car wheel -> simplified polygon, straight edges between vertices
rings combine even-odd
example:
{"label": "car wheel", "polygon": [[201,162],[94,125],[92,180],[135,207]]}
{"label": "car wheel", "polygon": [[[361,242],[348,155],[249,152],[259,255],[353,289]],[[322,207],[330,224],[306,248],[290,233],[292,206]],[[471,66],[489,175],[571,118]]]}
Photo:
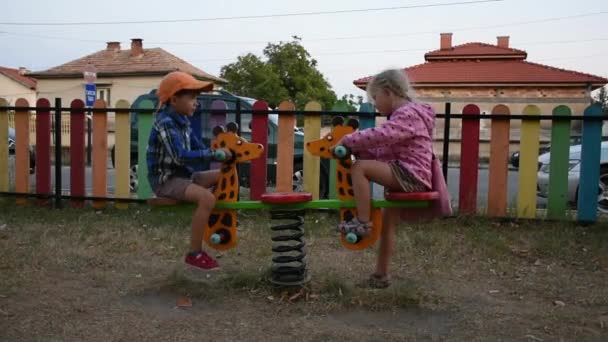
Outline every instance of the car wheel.
{"label": "car wheel", "polygon": [[138,164],[131,166],[130,171],[130,181],[129,185],[130,187],[130,191],[134,193],[137,192],[138,186]]}
{"label": "car wheel", "polygon": [[599,183],[598,196],[598,211],[604,214],[608,214],[608,167],[602,167],[600,171]]}
{"label": "car wheel", "polygon": [[115,146],[112,146],[111,151],[111,157],[112,167],[115,168]]}
{"label": "car wheel", "polygon": [[294,167],[293,182],[293,191],[296,192],[303,192],[304,190],[304,179],[303,168],[301,164],[299,164]]}
{"label": "car wheel", "polygon": [[[304,180],[303,167],[301,163],[294,164],[293,185],[293,192],[304,192]],[[328,183],[326,173],[322,168],[319,176],[321,177],[319,189],[319,198],[326,198],[328,194]]]}
{"label": "car wheel", "polygon": [[30,168],[29,172],[30,174],[34,174],[35,172],[36,161],[35,156],[35,152],[34,152],[30,150],[29,156],[30,160]]}

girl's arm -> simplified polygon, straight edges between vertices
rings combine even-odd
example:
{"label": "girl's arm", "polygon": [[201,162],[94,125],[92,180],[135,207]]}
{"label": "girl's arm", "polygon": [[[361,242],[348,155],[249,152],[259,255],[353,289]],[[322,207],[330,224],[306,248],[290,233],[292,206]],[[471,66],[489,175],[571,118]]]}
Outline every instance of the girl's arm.
{"label": "girl's arm", "polygon": [[354,132],[344,137],[340,142],[356,154],[366,150],[375,149],[393,145],[412,138],[417,133],[415,129],[416,125],[413,124],[413,120],[420,120],[417,116],[406,113],[395,113],[392,118],[375,128],[371,128]]}

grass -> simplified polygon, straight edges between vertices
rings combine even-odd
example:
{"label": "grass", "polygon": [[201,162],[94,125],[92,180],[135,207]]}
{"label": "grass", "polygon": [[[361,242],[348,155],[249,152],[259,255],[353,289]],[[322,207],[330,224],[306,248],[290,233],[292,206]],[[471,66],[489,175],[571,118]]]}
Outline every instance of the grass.
{"label": "grass", "polygon": [[[72,314],[76,301],[88,310],[111,316],[112,308],[120,307],[127,312],[138,310],[123,302],[145,298],[172,298],[180,295],[233,312],[235,305],[240,308],[241,319],[260,325],[259,316],[277,314],[279,318],[322,317],[356,309],[372,312],[428,309],[429,320],[436,316],[449,317],[463,339],[474,325],[479,336],[494,337],[506,333],[530,328],[515,322],[538,321],[551,326],[562,336],[580,330],[573,318],[602,316],[608,297],[608,225],[601,223],[587,228],[568,222],[496,220],[469,217],[417,224],[402,224],[399,230],[396,254],[391,265],[395,278],[392,286],[383,291],[358,286],[374,269],[375,249],[352,253],[343,249],[333,231],[338,216],[333,212],[312,212],[307,214],[305,227],[308,246],[308,267],[313,279],[304,288],[302,297],[292,300],[301,288],[276,288],[268,282],[271,251],[268,213],[247,211],[240,213],[239,246],[234,250],[217,254],[224,271],[202,282],[194,281],[181,269],[181,259],[188,243],[189,217],[187,213],[151,211],[147,207],[136,205],[127,210],[53,209],[34,207],[18,207],[8,204],[0,208],[0,331],[11,331],[15,337],[29,323],[34,331],[44,331],[44,325],[24,318],[30,316],[40,321],[51,320],[58,326],[80,324],[89,327],[91,317],[81,314],[83,321]],[[351,328],[326,326],[315,323],[321,337],[331,336],[340,339],[355,333]],[[491,319],[504,312],[510,310],[514,326],[507,329]],[[569,315],[551,303],[556,300],[566,301]],[[142,309],[139,315],[148,316],[155,308]],[[551,335],[544,330],[534,334],[551,339]],[[73,337],[52,329],[54,336]],[[132,324],[147,325],[132,317]],[[416,324],[427,324],[416,315]],[[227,337],[218,332],[217,338]],[[66,322],[57,319],[66,316]]]}

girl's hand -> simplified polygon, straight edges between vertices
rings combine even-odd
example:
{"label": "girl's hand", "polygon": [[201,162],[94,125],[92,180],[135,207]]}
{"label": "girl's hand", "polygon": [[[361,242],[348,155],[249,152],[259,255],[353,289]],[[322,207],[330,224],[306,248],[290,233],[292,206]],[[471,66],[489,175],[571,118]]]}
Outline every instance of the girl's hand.
{"label": "girl's hand", "polygon": [[343,139],[340,139],[336,144],[331,147],[330,146],[330,151],[328,151],[332,154],[330,155],[334,155],[335,148],[339,146],[343,146]]}
{"label": "girl's hand", "polygon": [[225,148],[220,150],[225,153],[226,159],[227,160],[231,160],[233,156],[230,150]]}

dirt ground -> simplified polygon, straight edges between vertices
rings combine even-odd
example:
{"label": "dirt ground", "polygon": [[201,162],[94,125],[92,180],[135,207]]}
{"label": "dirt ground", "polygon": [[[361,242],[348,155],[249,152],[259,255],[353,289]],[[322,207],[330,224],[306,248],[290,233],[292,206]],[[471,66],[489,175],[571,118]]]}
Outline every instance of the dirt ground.
{"label": "dirt ground", "polygon": [[[269,222],[267,213],[248,211],[240,213],[239,246],[233,251],[217,254],[223,270],[202,281],[192,281],[183,269],[181,261],[188,239],[188,213],[152,212],[145,206],[137,206],[125,211],[116,210],[19,208],[9,204],[0,205],[0,341],[299,341],[439,341],[444,340],[467,341],[608,341],[608,224],[581,227],[571,223],[493,221],[475,218],[446,220],[429,224],[403,224],[400,228],[397,254],[392,265],[394,280],[388,289],[378,290],[361,287],[360,283],[372,272],[375,260],[375,249],[355,253],[343,249],[332,230],[338,216],[334,213],[310,213],[307,218],[308,266],[313,280],[302,290],[273,288],[266,280],[271,258]],[[192,307],[177,307],[178,300],[192,303]]]}

